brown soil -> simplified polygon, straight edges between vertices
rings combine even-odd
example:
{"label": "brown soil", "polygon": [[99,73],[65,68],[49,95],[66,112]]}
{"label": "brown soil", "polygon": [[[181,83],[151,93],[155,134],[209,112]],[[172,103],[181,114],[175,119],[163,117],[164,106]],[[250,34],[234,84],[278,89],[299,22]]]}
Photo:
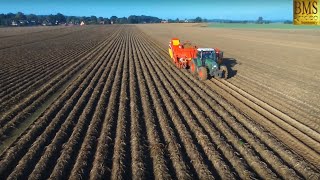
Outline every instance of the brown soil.
{"label": "brown soil", "polygon": [[[8,66],[0,66],[0,70],[5,74],[11,72],[1,83],[16,92],[29,91],[15,100],[15,105],[9,106],[3,111],[3,115],[0,119],[0,139],[4,140],[10,136],[11,128],[18,128],[29,117],[61,87],[66,87],[43,111],[26,130],[0,154],[0,179],[24,178],[37,179],[71,179],[99,179],[107,177],[113,179],[193,179],[248,179],[252,178],[273,179],[285,178],[296,179],[316,179],[320,178],[319,165],[319,131],[310,124],[317,122],[309,116],[306,122],[302,119],[296,120],[259,96],[242,88],[252,86],[239,86],[242,67],[246,68],[246,63],[234,66],[240,72],[228,80],[209,80],[202,82],[185,70],[178,70],[168,57],[166,44],[172,35],[164,30],[179,28],[166,25],[134,26],[111,26],[85,27],[83,31],[73,29],[60,40],[58,35],[65,29],[56,29],[56,34],[44,42],[40,41],[28,42],[0,50],[8,53],[8,61],[0,62]],[[84,50],[77,50],[56,60],[58,65],[54,66],[50,57],[43,55],[43,60],[33,57],[28,61],[35,66],[21,65],[19,71],[15,65],[24,60],[15,57],[14,51],[6,52],[14,48],[22,51],[26,47],[36,52],[41,48],[41,44],[48,45],[54,42],[67,46],[75,42],[85,43],[87,38],[93,39],[92,45]],[[19,88],[35,78],[38,80],[23,88]],[[42,72],[36,70],[42,67],[49,69]],[[188,27],[190,32],[198,27]],[[44,76],[55,71],[54,76]],[[39,86],[31,86],[40,80]],[[279,138],[286,135],[287,141]],[[155,30],[152,35],[148,35],[151,30]],[[79,34],[83,38],[73,38]],[[53,46],[52,51],[61,46]],[[68,52],[66,47],[61,53]],[[254,83],[253,87],[261,87]],[[303,110],[309,109],[302,105]],[[3,97],[10,93],[6,91]],[[6,98],[9,103],[12,98]],[[62,65],[69,62],[68,66]]]}

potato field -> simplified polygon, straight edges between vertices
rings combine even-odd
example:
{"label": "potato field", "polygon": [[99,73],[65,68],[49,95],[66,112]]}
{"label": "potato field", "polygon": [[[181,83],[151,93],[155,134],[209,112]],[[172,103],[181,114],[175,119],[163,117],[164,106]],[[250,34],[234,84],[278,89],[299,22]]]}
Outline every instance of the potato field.
{"label": "potato field", "polygon": [[2,30],[0,37],[0,179],[193,179],[320,179],[320,134],[319,119],[306,116],[306,120],[294,117],[244,89],[232,80],[212,79],[201,81],[187,71],[176,68],[168,55],[166,46],[138,26],[130,25],[108,25],[104,26],[65,27],[43,28]]}

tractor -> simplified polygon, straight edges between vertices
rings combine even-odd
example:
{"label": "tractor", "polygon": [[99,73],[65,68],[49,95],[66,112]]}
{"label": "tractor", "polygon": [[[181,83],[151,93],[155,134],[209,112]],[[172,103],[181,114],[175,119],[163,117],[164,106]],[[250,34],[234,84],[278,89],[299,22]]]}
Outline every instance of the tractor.
{"label": "tractor", "polygon": [[227,66],[223,63],[223,52],[216,48],[199,48],[191,44],[190,42],[180,43],[180,40],[177,38],[172,38],[169,44],[169,54],[172,59],[174,64],[180,69],[189,69],[192,75],[197,75],[200,80],[205,80],[211,77],[228,78],[228,70]]}

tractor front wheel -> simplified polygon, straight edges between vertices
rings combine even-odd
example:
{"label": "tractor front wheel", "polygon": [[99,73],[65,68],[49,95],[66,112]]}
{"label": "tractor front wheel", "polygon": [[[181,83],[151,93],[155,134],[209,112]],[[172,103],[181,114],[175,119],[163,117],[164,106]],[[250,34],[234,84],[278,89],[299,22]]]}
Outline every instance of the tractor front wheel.
{"label": "tractor front wheel", "polygon": [[224,79],[227,79],[229,74],[228,72],[228,68],[227,67],[223,65],[224,66],[220,66],[220,70],[222,70]]}
{"label": "tractor front wheel", "polygon": [[206,67],[200,67],[198,71],[199,79],[203,81],[207,79],[208,77],[208,72]]}
{"label": "tractor front wheel", "polygon": [[196,66],[194,62],[192,61],[191,60],[189,70],[193,76],[194,74],[195,76],[197,69],[196,71]]}

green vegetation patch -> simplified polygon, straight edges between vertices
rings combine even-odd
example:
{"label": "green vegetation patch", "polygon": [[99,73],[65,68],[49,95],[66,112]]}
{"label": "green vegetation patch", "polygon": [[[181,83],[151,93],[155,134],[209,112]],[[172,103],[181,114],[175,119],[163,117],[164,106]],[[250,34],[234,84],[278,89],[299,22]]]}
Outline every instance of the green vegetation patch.
{"label": "green vegetation patch", "polygon": [[305,25],[307,26],[302,25],[284,24],[278,23],[262,24],[246,23],[248,24],[242,23],[211,23],[207,25],[209,26],[207,27],[214,28],[234,28],[253,29],[319,29],[320,31],[320,26],[311,26]]}

